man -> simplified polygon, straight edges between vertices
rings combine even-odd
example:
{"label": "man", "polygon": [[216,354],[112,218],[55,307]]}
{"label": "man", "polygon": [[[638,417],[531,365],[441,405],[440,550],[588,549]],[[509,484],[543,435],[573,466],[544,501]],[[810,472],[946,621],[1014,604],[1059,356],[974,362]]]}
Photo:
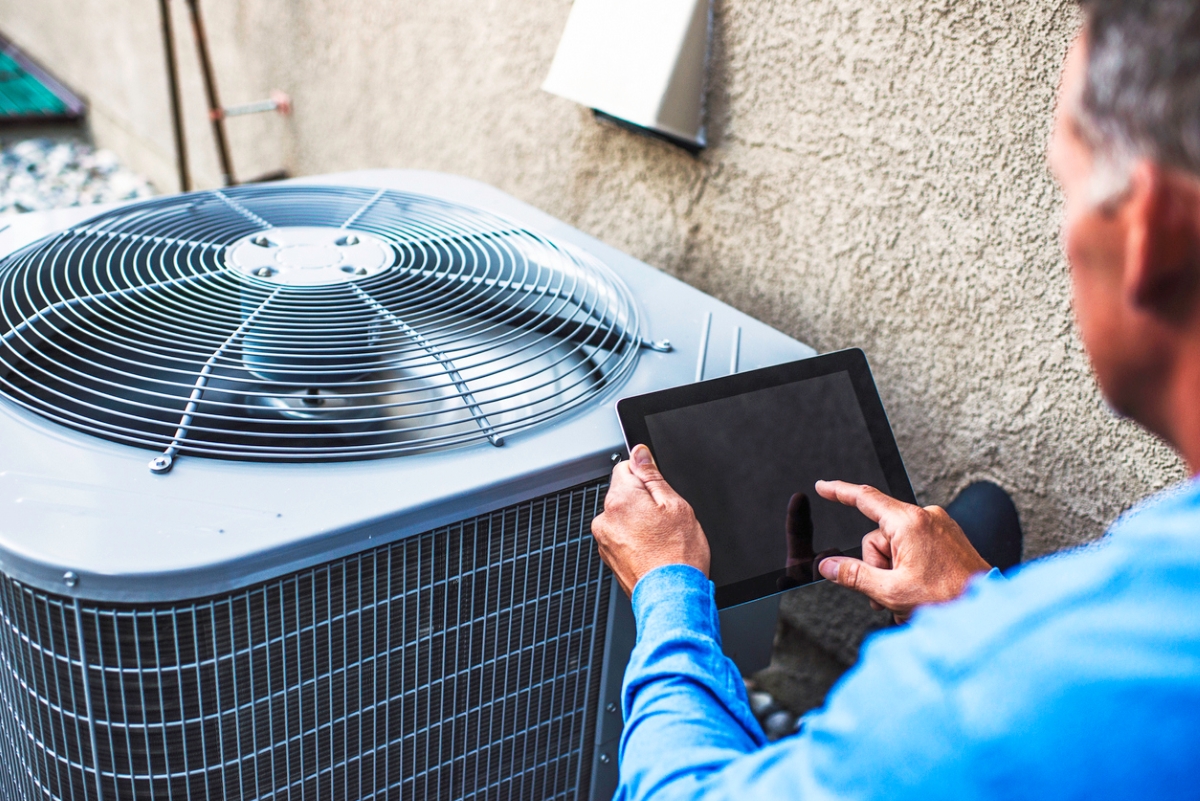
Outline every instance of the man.
{"label": "man", "polygon": [[[854,668],[793,736],[768,746],[748,707],[740,675],[720,651],[707,542],[688,505],[663,481],[648,452],[641,446],[615,470],[604,513],[592,526],[602,555],[633,600],[639,639],[625,677],[620,799],[787,799],[1200,798],[1200,478],[1118,520],[1102,544],[1024,566],[1008,578],[990,570],[943,509],[910,507],[868,487],[821,481],[820,495],[855,506],[880,526],[864,539],[863,560],[831,557],[818,566],[823,577],[857,590],[911,622],[871,638]],[[1200,4],[1192,0],[1084,0],[1085,24],[1065,63],[1049,161],[1065,197],[1064,235],[1079,329],[1102,391],[1112,406],[1176,447],[1194,475],[1200,470]]]}

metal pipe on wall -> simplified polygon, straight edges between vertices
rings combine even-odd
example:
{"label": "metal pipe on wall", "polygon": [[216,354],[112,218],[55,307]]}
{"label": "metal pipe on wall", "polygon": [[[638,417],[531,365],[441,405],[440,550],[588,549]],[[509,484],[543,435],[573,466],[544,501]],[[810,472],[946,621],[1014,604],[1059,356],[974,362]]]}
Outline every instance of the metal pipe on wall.
{"label": "metal pipe on wall", "polygon": [[181,107],[177,61],[170,8],[170,0],[159,0],[163,40],[167,72],[177,166],[181,191],[190,191],[192,187],[189,170]]}
{"label": "metal pipe on wall", "polygon": [[236,183],[226,135],[224,117],[217,91],[208,48],[207,38],[199,6],[199,0],[187,0],[191,15],[209,108],[209,113],[222,170],[222,178],[224,186],[230,186]]}

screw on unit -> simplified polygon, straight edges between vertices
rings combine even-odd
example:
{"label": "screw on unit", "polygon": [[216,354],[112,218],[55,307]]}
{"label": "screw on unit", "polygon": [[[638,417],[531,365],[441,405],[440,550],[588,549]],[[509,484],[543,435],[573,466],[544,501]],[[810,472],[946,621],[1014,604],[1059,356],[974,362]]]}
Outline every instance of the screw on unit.
{"label": "screw on unit", "polygon": [[611,759],[608,753],[601,753],[599,759],[602,764],[608,764],[611,760]]}
{"label": "screw on unit", "polygon": [[621,459],[620,453],[613,453],[611,456],[611,460],[613,464],[618,463]]}
{"label": "screw on unit", "polygon": [[665,353],[673,351],[673,347],[670,341],[665,339],[663,340],[655,341],[644,339],[640,343],[642,347],[648,348],[655,351]]}
{"label": "screw on unit", "polygon": [[161,474],[169,472],[173,465],[173,461],[172,457],[164,454],[156,457],[150,461],[149,466],[151,471],[155,473]]}
{"label": "screw on unit", "polygon": [[613,713],[617,712],[618,706],[613,702],[609,702],[605,708],[606,712]]}
{"label": "screw on unit", "polygon": [[79,577],[74,571],[66,571],[63,575],[63,583],[69,588],[74,588],[79,583]]}

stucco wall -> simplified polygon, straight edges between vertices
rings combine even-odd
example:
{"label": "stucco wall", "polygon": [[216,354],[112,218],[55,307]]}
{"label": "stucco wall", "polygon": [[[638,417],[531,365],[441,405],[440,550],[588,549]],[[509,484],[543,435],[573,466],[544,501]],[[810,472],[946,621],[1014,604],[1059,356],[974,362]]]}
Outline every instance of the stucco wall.
{"label": "stucco wall", "polygon": [[[227,103],[258,99],[277,86],[295,97],[295,116],[243,118],[229,121],[239,175],[250,176],[284,166],[296,175],[370,166],[418,167],[455,172],[488,181],[824,350],[857,344],[869,353],[919,497],[941,503],[972,478],[989,477],[1012,489],[1028,530],[1027,555],[1038,555],[1094,537],[1128,503],[1183,475],[1180,464],[1164,447],[1104,409],[1071,323],[1066,270],[1056,235],[1060,199],[1042,163],[1059,63],[1078,20],[1071,0],[717,0],[709,149],[697,159],[659,143],[600,126],[581,108],[539,91],[571,5],[563,0],[208,0],[205,4],[221,90]],[[0,0],[0,28],[91,100],[96,138],[168,190],[173,187],[172,149],[156,0]],[[172,0],[184,72],[190,144],[202,184],[213,185],[216,169],[183,2]]]}

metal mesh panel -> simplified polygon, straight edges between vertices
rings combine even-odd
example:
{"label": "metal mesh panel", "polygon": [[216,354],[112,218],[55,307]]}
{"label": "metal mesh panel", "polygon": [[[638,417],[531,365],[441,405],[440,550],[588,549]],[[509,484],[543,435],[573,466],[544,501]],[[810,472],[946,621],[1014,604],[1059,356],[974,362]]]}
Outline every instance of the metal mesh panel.
{"label": "metal mesh panel", "polygon": [[166,606],[100,606],[44,594],[0,577],[0,799],[27,799],[573,799],[587,794],[609,586],[589,532],[606,486],[598,481],[227,595]]}

